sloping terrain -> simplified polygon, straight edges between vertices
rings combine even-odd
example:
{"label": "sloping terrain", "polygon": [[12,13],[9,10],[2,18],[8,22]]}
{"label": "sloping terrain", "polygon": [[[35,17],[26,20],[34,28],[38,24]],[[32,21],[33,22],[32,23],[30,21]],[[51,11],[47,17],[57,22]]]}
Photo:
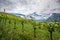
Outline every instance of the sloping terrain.
{"label": "sloping terrain", "polygon": [[[60,29],[59,28],[60,28],[60,23],[55,24],[55,22],[36,22],[37,21],[27,20],[20,17],[14,15],[10,13],[4,13],[4,12],[0,12],[0,40],[50,40],[50,31],[47,30],[52,30],[50,29],[52,27],[54,31],[52,32],[52,38],[53,40],[58,40],[58,38],[60,37],[60,32],[59,31]],[[55,28],[55,25],[58,27],[59,27],[57,31],[57,28]],[[51,23],[52,26],[50,27],[50,25],[47,24]],[[50,27],[50,28],[47,28],[47,27]],[[58,26],[57,24],[59,24]],[[53,24],[54,24],[54,25]]]}

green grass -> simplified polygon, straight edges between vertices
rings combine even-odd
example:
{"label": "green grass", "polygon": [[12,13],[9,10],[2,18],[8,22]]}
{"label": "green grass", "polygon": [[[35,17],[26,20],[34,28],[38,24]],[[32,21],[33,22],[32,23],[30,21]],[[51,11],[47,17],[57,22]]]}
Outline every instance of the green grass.
{"label": "green grass", "polygon": [[[8,13],[0,12],[0,40],[34,40],[34,30],[32,25],[29,21],[29,20],[24,19],[20,17],[18,17],[14,15]],[[42,26],[38,25],[42,28],[38,28],[40,27],[36,26],[37,29],[36,30],[36,36],[37,34],[36,40],[50,40],[49,34],[50,35],[47,29],[47,27]],[[53,33],[53,40],[57,40],[59,37],[59,32],[55,30]],[[22,32],[22,24],[21,23],[23,19],[24,25],[24,32]],[[10,24],[9,22],[10,20]],[[15,23],[16,21],[16,25]],[[41,24],[43,24],[42,22]],[[25,21],[27,22],[24,22]],[[49,23],[49,22],[48,21],[48,23]],[[45,22],[45,24],[46,24],[46,23]],[[15,29],[15,27],[16,27],[16,28]]]}

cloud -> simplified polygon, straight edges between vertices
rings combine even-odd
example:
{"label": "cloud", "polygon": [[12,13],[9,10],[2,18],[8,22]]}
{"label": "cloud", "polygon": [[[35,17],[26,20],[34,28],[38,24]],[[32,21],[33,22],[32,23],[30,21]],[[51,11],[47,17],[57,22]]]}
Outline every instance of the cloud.
{"label": "cloud", "polygon": [[18,13],[29,14],[33,13],[34,12],[47,13],[59,12],[60,14],[60,0],[0,0],[0,11],[3,11],[3,9],[6,9],[6,12]]}
{"label": "cloud", "polygon": [[60,4],[60,0],[56,0],[58,1],[56,2]]}

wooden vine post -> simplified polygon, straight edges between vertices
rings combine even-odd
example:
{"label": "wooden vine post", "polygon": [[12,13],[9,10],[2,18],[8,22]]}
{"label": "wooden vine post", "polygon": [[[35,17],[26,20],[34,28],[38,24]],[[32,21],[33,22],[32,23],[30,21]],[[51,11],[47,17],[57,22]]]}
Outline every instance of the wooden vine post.
{"label": "wooden vine post", "polygon": [[52,35],[53,37],[52,33],[54,32],[54,24],[50,23],[48,29],[48,30],[50,34],[50,40],[53,40]]}
{"label": "wooden vine post", "polygon": [[14,23],[14,29],[16,29],[16,20]]}
{"label": "wooden vine post", "polygon": [[33,26],[34,32],[34,40],[36,40],[36,36],[37,38],[36,33],[36,28],[37,30],[36,25],[37,27],[36,22],[37,21],[34,21],[32,16],[29,17],[31,18],[30,22]]}
{"label": "wooden vine post", "polygon": [[24,31],[24,24],[25,20],[23,18],[20,20],[22,27],[22,34]]}

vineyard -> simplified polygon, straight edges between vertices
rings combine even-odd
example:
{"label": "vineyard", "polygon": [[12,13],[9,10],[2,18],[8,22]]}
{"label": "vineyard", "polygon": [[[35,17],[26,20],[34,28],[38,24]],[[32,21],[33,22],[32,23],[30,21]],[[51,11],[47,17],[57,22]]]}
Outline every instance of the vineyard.
{"label": "vineyard", "polygon": [[24,18],[18,17],[14,15],[8,13],[0,12],[0,40],[59,40],[60,38],[60,23],[58,22],[37,22],[31,19],[32,20],[28,20]]}

